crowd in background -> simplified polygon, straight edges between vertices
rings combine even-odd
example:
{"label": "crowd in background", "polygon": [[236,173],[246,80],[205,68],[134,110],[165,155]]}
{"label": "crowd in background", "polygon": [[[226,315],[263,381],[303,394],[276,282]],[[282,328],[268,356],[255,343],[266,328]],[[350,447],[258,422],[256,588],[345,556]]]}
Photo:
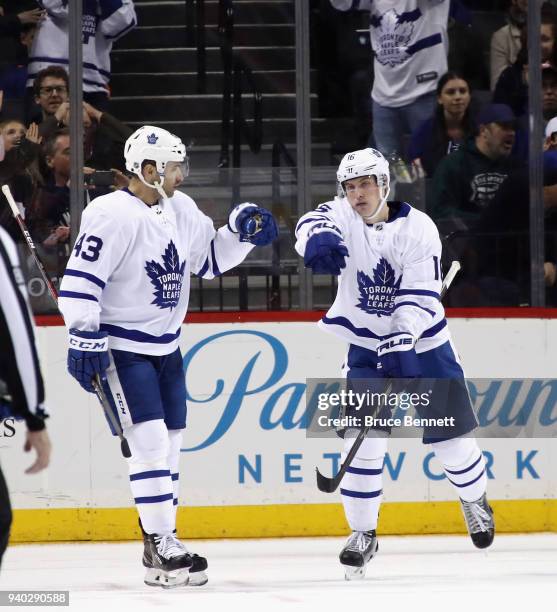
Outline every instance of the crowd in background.
{"label": "crowd in background", "polygon": [[[528,167],[528,105],[527,0],[506,0],[476,3],[472,0],[433,0],[419,4],[426,13],[422,35],[432,43],[427,53],[437,70],[423,74],[419,52],[408,61],[381,57],[370,0],[317,0],[312,3],[313,32],[320,30],[312,63],[319,71],[319,99],[324,115],[347,114],[354,122],[344,125],[343,136],[332,135],[333,152],[341,153],[366,146],[375,146],[389,158],[395,186],[392,195],[405,196],[404,185],[424,185],[419,203],[435,220],[445,241],[447,257],[460,257],[465,271],[451,295],[452,305],[527,305],[530,299]],[[70,250],[70,163],[68,53],[68,7],[63,0],[0,1],[0,125],[0,182],[10,185],[51,277],[61,276]],[[137,23],[133,0],[84,2],[83,77],[83,117],[86,200],[127,184],[122,154],[123,144],[132,130],[110,114],[110,52],[114,41],[128,33]],[[541,7],[542,88],[544,131],[544,200],[546,239],[544,274],[549,305],[557,305],[556,267],[557,193],[557,8],[549,1]],[[482,39],[474,11],[495,8],[506,20]],[[22,239],[6,204],[0,198],[0,223],[17,241]],[[356,26],[369,11],[369,46],[362,45]],[[395,19],[410,4],[410,0],[393,0],[389,18]],[[326,38],[330,43],[326,48],[319,43]]]}
{"label": "crowd in background", "polygon": [[[0,183],[8,185],[22,212],[48,274],[56,280],[63,273],[69,252],[70,228],[70,167],[68,41],[69,16],[68,3],[61,0],[45,0],[41,2],[10,2],[5,0],[0,7],[0,48],[4,61],[0,68]],[[109,0],[97,0],[83,4],[84,43],[83,48],[83,108],[84,172],[86,180],[86,202],[110,189],[123,187],[129,182],[124,174],[123,143],[133,131],[108,112],[109,99],[110,51],[114,41],[128,32],[137,23],[132,0],[114,3]],[[18,242],[21,235],[2,194],[0,198],[0,223]]]}
{"label": "crowd in background", "polygon": [[[343,76],[348,79],[355,126],[367,126],[356,145],[376,147],[389,158],[397,196],[420,202],[422,208],[435,220],[445,243],[445,256],[460,259],[464,270],[449,298],[453,306],[514,306],[530,304],[529,197],[528,153],[529,148],[527,0],[476,3],[465,0],[418,2],[423,18],[416,16],[415,1],[395,0],[389,3],[366,0],[329,0],[321,2],[322,22],[345,33],[354,27],[354,20],[344,29],[342,19],[368,17],[371,64],[359,57]],[[557,9],[551,1],[541,4],[540,25],[542,97],[544,169],[545,257],[544,272],[547,305],[557,305],[556,267],[557,209],[556,141],[557,115]],[[489,31],[478,21],[478,8],[484,20],[490,8],[496,8],[495,17],[505,16],[504,23]],[[320,86],[326,91],[331,85],[324,78]]]}

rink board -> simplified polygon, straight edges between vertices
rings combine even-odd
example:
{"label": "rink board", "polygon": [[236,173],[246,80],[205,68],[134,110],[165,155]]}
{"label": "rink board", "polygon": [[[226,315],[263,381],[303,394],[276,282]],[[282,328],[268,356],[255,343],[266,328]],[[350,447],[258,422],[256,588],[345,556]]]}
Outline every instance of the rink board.
{"label": "rink board", "polygon": [[[337,377],[347,345],[333,336],[320,331],[312,321],[250,321],[191,323],[183,327],[182,342],[188,398],[188,423],[182,447],[179,529],[189,537],[254,537],[298,535],[338,535],[347,532],[338,494],[322,494],[315,487],[315,466],[329,475],[339,458],[340,442],[336,439],[307,439],[301,424],[305,410],[305,379]],[[61,326],[40,326],[38,332],[51,420],[48,427],[55,447],[51,468],[35,477],[22,474],[30,459],[21,453],[25,429],[17,423],[15,435],[0,437],[0,459],[9,482],[15,514],[12,541],[126,539],[138,537],[126,467],[115,440],[110,436],[99,405],[65,374],[66,334]],[[557,446],[554,439],[513,439],[480,441],[490,460],[489,496],[494,502],[500,531],[557,531],[556,480]],[[417,440],[392,440],[389,449],[389,468],[385,472],[380,526],[383,533],[456,533],[464,531],[459,506],[431,451]],[[550,378],[554,373],[557,319],[474,319],[456,318],[449,323],[469,377]]]}

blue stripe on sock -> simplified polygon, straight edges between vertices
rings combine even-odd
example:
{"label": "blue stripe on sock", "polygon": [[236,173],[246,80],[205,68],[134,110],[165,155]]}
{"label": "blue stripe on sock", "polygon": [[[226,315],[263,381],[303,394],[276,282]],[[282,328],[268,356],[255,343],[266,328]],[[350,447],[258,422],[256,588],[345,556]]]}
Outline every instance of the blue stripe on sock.
{"label": "blue stripe on sock", "polygon": [[134,498],[135,504],[146,503],[157,503],[167,501],[173,499],[173,493],[169,493],[161,495],[153,496],[149,496]]}
{"label": "blue stripe on sock", "polygon": [[149,471],[137,473],[130,475],[130,481],[142,480],[152,478],[165,477],[170,476],[170,470],[152,470]]}
{"label": "blue stripe on sock", "polygon": [[360,475],[381,475],[383,471],[381,467],[381,469],[372,469],[352,467],[348,467],[346,471],[348,473]]}
{"label": "blue stripe on sock", "polygon": [[483,455],[480,454],[480,455],[476,461],[471,465],[469,467],[462,470],[456,471],[449,470],[445,467],[445,471],[450,474],[457,475],[463,474],[469,471],[475,467],[481,460]]}
{"label": "blue stripe on sock", "polygon": [[177,473],[173,473],[172,475],[171,473],[172,481],[178,481],[179,479],[179,474]]}
{"label": "blue stripe on sock", "polygon": [[340,491],[341,495],[344,495],[349,497],[366,499],[373,498],[377,497],[382,494],[382,489],[377,491],[367,492],[363,492],[353,491],[341,488]]}
{"label": "blue stripe on sock", "polygon": [[460,484],[456,483],[450,479],[448,480],[455,486],[461,488],[463,488],[471,485],[478,481],[483,475],[485,473],[485,469],[483,469],[479,475],[477,477],[470,481],[466,483]]}

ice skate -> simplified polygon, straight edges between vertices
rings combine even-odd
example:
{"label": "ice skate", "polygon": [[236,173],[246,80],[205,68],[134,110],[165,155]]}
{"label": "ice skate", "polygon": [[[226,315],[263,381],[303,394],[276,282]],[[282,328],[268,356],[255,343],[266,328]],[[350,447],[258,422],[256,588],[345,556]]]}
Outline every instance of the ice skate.
{"label": "ice skate", "polygon": [[[175,586],[202,586],[208,582],[208,577],[206,571],[208,566],[206,558],[200,556],[189,552],[183,543],[174,537],[175,545],[180,548],[183,554],[188,556],[191,560],[191,564],[189,568],[189,579],[182,584]],[[153,566],[149,536],[143,529],[140,520],[139,524],[142,532],[144,544],[144,550],[142,562],[146,570],[144,582],[151,586],[162,586],[160,579],[160,570]],[[176,535],[175,529],[172,535]]]}
{"label": "ice skate", "polygon": [[473,502],[468,502],[460,499],[467,528],[473,542],[476,547],[481,549],[489,547],[493,543],[495,532],[495,528],[492,508],[489,506],[485,492],[480,499]]}
{"label": "ice skate", "polygon": [[356,580],[363,579],[365,575],[367,563],[373,558],[378,550],[378,543],[375,530],[365,531],[354,531],[349,537],[344,547],[339,556],[340,562],[345,567],[345,580]]}
{"label": "ice skate", "polygon": [[189,580],[189,572],[192,565],[192,556],[184,552],[184,548],[173,534],[161,535],[154,534],[150,535],[144,534],[144,545],[143,564],[147,569],[144,582],[150,586],[159,586],[163,588],[173,588],[187,585]]}

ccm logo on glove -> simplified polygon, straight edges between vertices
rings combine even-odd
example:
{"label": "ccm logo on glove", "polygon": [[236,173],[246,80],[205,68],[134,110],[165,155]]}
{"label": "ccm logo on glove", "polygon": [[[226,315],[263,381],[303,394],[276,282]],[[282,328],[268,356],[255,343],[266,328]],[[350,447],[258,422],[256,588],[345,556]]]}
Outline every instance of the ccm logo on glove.
{"label": "ccm logo on glove", "polygon": [[107,350],[108,344],[107,339],[100,341],[87,341],[81,340],[75,337],[70,335],[69,339],[69,343],[70,347],[83,351],[103,351]]}

